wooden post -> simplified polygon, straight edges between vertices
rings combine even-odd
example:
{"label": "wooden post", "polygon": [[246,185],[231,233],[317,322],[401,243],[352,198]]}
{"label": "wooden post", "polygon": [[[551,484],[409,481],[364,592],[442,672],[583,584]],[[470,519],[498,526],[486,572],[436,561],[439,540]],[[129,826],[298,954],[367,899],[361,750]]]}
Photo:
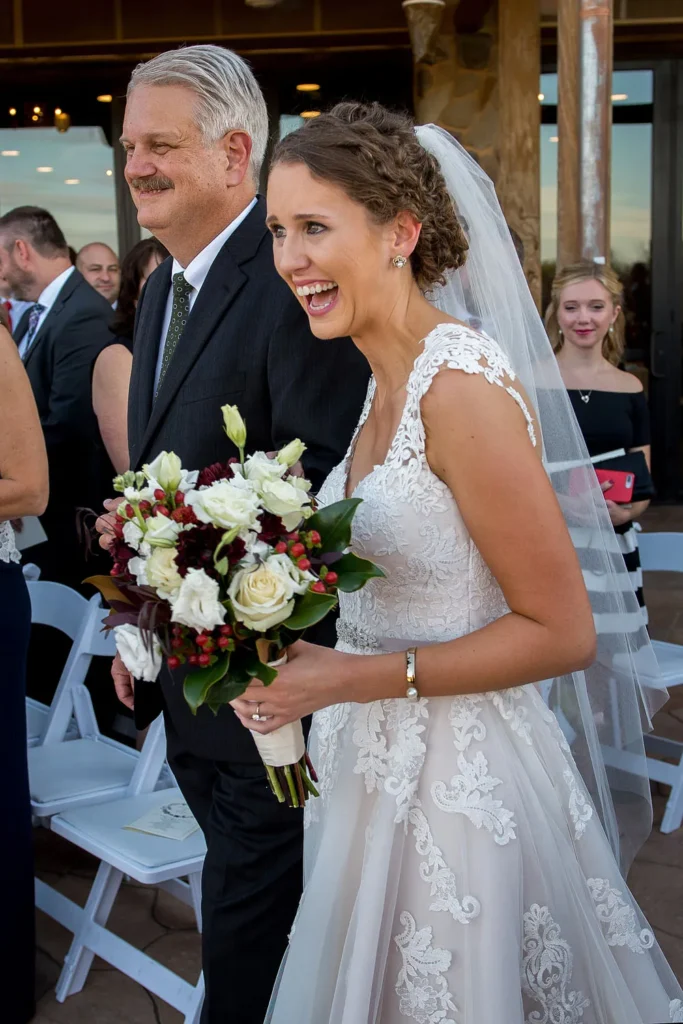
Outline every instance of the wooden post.
{"label": "wooden post", "polygon": [[130,195],[130,191],[124,176],[125,155],[119,141],[122,132],[125,107],[125,98],[116,96],[112,104],[112,144],[118,238],[118,256],[121,261],[141,237],[140,227],[137,218],[137,211]]}
{"label": "wooden post", "polygon": [[558,0],[558,244],[557,264],[560,268],[582,257],[604,263],[610,260],[610,191],[612,40],[612,0]]}
{"label": "wooden post", "polygon": [[499,156],[500,164],[497,192],[509,226],[520,238],[524,251],[524,270],[535,301],[540,307],[541,295],[540,241],[540,106],[538,96],[540,80],[540,17],[539,0],[499,0],[498,21],[499,35],[498,86],[500,99],[499,118]]}

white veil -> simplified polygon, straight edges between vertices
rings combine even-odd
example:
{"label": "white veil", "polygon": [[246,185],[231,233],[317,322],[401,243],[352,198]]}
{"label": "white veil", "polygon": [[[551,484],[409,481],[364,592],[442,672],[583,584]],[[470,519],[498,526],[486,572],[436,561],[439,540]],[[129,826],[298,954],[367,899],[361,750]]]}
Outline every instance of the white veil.
{"label": "white veil", "polygon": [[541,429],[544,462],[557,495],[578,554],[593,610],[598,637],[597,660],[590,669],[542,683],[543,695],[556,714],[624,874],[651,829],[651,804],[642,733],[650,729],[650,718],[669,696],[658,681],[658,668],[597,479],[543,325],[532,298],[491,180],[465,150],[445,131],[434,124],[415,128],[420,144],[437,159],[470,245],[464,268],[449,274],[446,283],[427,296],[443,311],[490,335],[503,349],[535,409]]}

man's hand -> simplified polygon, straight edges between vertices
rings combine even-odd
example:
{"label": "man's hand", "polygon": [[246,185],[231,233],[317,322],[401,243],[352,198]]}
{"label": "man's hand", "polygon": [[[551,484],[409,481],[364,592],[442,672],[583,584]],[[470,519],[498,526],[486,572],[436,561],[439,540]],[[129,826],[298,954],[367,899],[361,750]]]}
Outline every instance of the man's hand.
{"label": "man's hand", "polygon": [[132,710],[134,709],[134,679],[123,663],[117,652],[112,664],[111,672],[117,696],[120,701],[127,707]]}
{"label": "man's hand", "polygon": [[96,521],[96,530],[100,535],[99,540],[99,544],[105,551],[109,549],[114,540],[115,512],[121,503],[121,499],[114,498],[104,501],[104,506],[107,510],[107,514],[100,516]]}

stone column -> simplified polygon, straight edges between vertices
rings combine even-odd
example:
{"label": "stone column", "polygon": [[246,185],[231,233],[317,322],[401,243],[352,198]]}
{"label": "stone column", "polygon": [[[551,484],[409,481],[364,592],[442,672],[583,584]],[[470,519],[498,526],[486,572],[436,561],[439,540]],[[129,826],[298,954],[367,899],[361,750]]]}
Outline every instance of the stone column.
{"label": "stone column", "polygon": [[509,225],[521,241],[524,251],[524,268],[535,300],[540,302],[540,114],[538,96],[540,77],[540,17],[537,0],[443,0],[438,4],[407,0],[403,5],[409,25],[415,60],[414,104],[417,122],[435,122],[449,131],[470,152],[494,182]]}

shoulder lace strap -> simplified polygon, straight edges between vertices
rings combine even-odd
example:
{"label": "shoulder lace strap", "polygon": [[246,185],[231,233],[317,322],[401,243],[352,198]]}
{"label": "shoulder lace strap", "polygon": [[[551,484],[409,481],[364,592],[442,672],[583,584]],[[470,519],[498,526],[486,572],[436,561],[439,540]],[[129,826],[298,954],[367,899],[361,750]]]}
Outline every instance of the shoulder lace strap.
{"label": "shoulder lace strap", "polygon": [[516,375],[499,345],[491,338],[464,326],[446,323],[437,326],[425,339],[424,350],[416,361],[413,373],[407,389],[409,394],[419,403],[429,389],[434,378],[442,366],[472,374],[483,374],[487,381],[504,389],[518,404],[526,420],[530,439],[535,448],[537,442],[533,418],[522,395],[513,385]]}

